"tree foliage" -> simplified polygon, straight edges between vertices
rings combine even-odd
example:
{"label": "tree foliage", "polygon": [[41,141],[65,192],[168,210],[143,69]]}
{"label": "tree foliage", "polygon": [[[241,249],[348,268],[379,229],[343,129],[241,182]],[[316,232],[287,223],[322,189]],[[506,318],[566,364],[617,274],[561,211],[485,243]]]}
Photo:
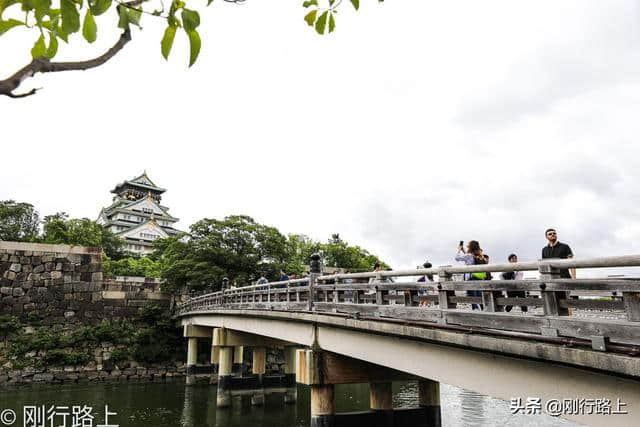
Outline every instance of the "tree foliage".
{"label": "tree foliage", "polygon": [[218,290],[224,277],[240,285],[244,285],[264,274],[269,280],[277,280],[281,269],[289,273],[303,273],[307,268],[312,254],[319,253],[323,256],[326,265],[358,271],[371,270],[376,262],[381,262],[378,257],[357,246],[351,246],[336,234],[326,243],[317,242],[306,236],[293,234],[286,237],[275,228],[257,223],[248,216],[233,215],[220,220],[212,219],[204,219],[192,225],[189,238],[185,240],[175,237],[156,240],[154,244],[155,251],[152,257],[159,264],[163,277],[167,282],[164,290],[173,290],[181,286],[190,286],[198,289],[211,288]]}
{"label": "tree foliage", "polygon": [[135,257],[131,256],[119,259],[120,260],[113,260],[109,257],[105,255],[103,258],[103,271],[106,276],[132,276],[152,278],[159,278],[162,274],[162,266],[160,262],[147,257]]}
{"label": "tree foliage", "polygon": [[38,240],[39,228],[39,217],[38,213],[30,203],[18,203],[12,200],[0,201],[0,240],[32,242]]}
{"label": "tree foliage", "polygon": [[[0,94],[16,98],[33,95],[36,89],[18,95],[14,92],[24,79],[40,72],[54,72],[76,70],[84,70],[102,65],[121,50],[131,39],[131,27],[141,28],[142,19],[161,19],[167,23],[160,42],[160,52],[164,58],[168,59],[177,33],[181,33],[189,41],[189,68],[195,63],[201,49],[201,40],[198,30],[201,23],[200,12],[193,8],[199,5],[192,0],[188,4],[183,0],[172,0],[167,5],[161,0],[0,0],[0,36],[15,28],[29,29],[35,38],[31,50],[32,62],[5,80],[0,80]],[[87,43],[92,43],[96,41],[99,31],[97,16],[101,19],[103,15],[117,16],[117,27],[123,31],[116,44],[104,54],[91,60],[60,63],[51,62],[58,52],[60,41],[66,44],[73,41],[70,36],[79,32]],[[336,17],[343,0],[304,0],[302,4],[306,12],[303,20],[319,34],[327,34],[334,31],[336,24]],[[359,10],[359,0],[349,0],[354,9]],[[230,3],[242,3],[246,0],[224,0]],[[207,7],[214,1],[207,0]],[[105,24],[111,26],[115,21]]]}
{"label": "tree foliage", "polygon": [[52,215],[45,216],[44,221],[42,243],[61,244],[96,247],[102,247],[107,256],[118,259],[122,257],[122,253],[123,241],[116,236],[109,230],[96,222],[86,218],[78,219],[69,218],[66,213],[62,212]]}
{"label": "tree foliage", "polygon": [[276,228],[256,223],[253,219],[247,216],[233,215],[220,220],[212,219],[203,219],[190,226],[190,237],[186,242],[176,237],[157,240],[154,244],[156,251],[154,256],[164,264],[163,277],[174,286],[190,285],[201,288],[212,285],[219,286],[224,276],[239,283],[245,283],[258,277],[264,273],[273,279],[285,264],[287,259],[287,239]]}

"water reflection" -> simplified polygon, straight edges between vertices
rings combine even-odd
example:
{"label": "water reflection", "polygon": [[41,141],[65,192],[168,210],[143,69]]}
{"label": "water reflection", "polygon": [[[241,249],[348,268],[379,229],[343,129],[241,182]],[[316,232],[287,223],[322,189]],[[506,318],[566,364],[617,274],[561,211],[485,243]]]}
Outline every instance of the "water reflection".
{"label": "water reflection", "polygon": [[[298,385],[298,401],[294,404],[284,404],[282,394],[266,395],[265,406],[251,406],[249,397],[235,397],[232,408],[216,409],[216,387],[207,385],[190,387],[185,387],[183,383],[117,384],[63,386],[34,389],[20,389],[9,391],[0,391],[0,408],[10,408],[21,414],[23,405],[85,405],[93,407],[99,421],[103,420],[104,405],[108,404],[111,411],[119,413],[112,421],[124,427],[239,427],[249,426],[274,427],[308,427],[310,417],[309,398],[310,392],[308,387]],[[576,426],[570,422],[542,415],[528,415],[511,416],[509,409],[509,403],[447,385],[441,384],[442,416],[443,426],[451,427],[504,425],[509,426]],[[343,412],[368,410],[369,405],[369,386],[365,384],[336,386],[336,411]],[[394,408],[417,406],[418,401],[418,388],[416,382],[394,383]]]}
{"label": "water reflection", "polygon": [[479,394],[468,390],[460,390],[459,396],[461,403],[461,418],[471,425],[480,426],[485,425],[485,420],[484,409],[486,405],[485,396]]}

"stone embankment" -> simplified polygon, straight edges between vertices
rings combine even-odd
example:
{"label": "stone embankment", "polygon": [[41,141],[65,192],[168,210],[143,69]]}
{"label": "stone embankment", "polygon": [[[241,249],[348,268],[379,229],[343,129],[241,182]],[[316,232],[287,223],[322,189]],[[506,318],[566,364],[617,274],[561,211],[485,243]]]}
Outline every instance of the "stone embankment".
{"label": "stone embankment", "polygon": [[[0,241],[0,386],[11,384],[81,382],[90,381],[163,380],[184,376],[185,368],[183,361],[152,364],[136,363],[121,345],[97,341],[93,345],[78,349],[83,342],[81,337],[72,344],[67,343],[84,327],[90,326],[95,328],[108,322],[113,325],[123,321],[135,322],[139,310],[152,304],[169,309],[171,297],[162,293],[160,280],[130,277],[103,278],[101,249],[60,245],[32,244]],[[33,350],[28,347],[45,339],[54,343],[67,342],[65,348],[52,348],[53,344]],[[7,329],[9,320],[18,321],[13,331]],[[24,353],[16,353],[15,346],[23,345]],[[7,336],[17,338],[16,342],[7,341]],[[1,330],[4,318],[6,331]],[[63,363],[76,360],[73,364]]]}
{"label": "stone embankment", "polygon": [[41,318],[42,324],[47,325],[88,322],[97,323],[106,318],[113,320],[130,317],[136,314],[138,308],[151,301],[165,305],[169,305],[170,297],[161,293],[159,280],[153,279],[120,277],[104,280],[102,271],[101,252],[99,248],[74,247],[65,245],[30,244],[10,242],[0,242],[0,314],[11,314],[25,321],[31,313],[37,313]]}

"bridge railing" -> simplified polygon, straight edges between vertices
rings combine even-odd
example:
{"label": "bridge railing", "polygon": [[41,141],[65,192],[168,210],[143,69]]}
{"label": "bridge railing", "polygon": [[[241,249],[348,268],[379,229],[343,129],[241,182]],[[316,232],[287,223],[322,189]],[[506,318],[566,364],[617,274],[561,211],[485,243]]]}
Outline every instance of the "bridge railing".
{"label": "bridge railing", "polygon": [[[560,277],[560,269],[577,268],[640,267],[640,255],[582,259],[558,260],[467,266],[447,266],[424,269],[324,275],[312,273],[309,278],[235,288],[193,298],[176,308],[178,315],[221,309],[270,310],[328,313],[359,318],[392,319],[417,323],[497,330],[557,337],[568,337],[592,340],[595,349],[603,349],[608,341],[626,344],[640,344],[640,278],[600,278],[566,279]],[[539,271],[540,275],[538,279],[516,280],[477,280],[469,281],[453,280],[456,274],[479,272]],[[434,276],[434,281],[418,282],[413,279],[417,276]],[[480,306],[482,310],[469,310],[469,304]],[[526,307],[527,312],[519,308],[508,312],[509,307]]]}

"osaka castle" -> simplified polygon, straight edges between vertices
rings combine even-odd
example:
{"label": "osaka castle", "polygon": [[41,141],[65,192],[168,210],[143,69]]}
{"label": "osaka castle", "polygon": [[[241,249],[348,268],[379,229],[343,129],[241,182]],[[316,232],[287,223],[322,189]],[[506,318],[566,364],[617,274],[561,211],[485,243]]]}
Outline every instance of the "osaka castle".
{"label": "osaka castle", "polygon": [[97,221],[126,242],[124,248],[125,250],[143,255],[153,252],[153,240],[182,233],[172,226],[179,220],[168,213],[169,208],[161,205],[161,196],[166,190],[155,185],[147,175],[146,170],[142,175],[130,180],[117,184],[111,193],[115,194],[111,205],[101,210]]}

